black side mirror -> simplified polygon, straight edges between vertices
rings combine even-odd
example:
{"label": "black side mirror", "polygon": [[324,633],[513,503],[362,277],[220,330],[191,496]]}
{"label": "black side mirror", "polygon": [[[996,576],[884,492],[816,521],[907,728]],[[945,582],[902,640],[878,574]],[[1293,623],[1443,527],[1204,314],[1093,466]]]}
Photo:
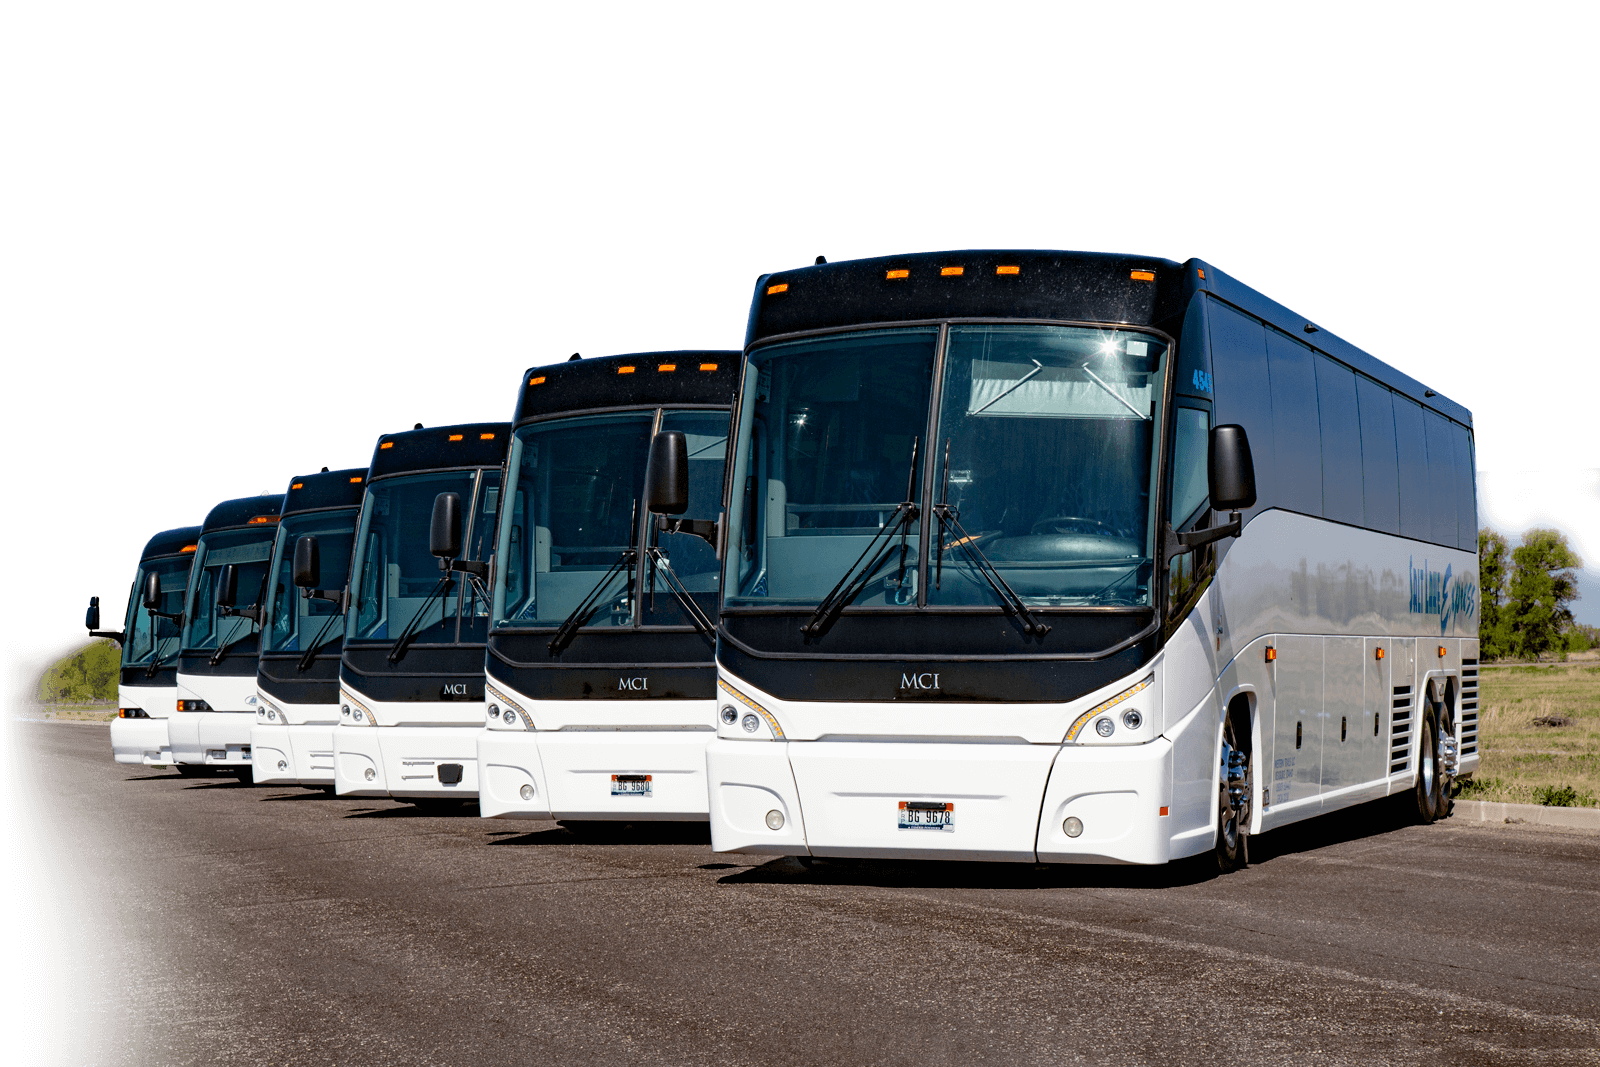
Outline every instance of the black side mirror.
{"label": "black side mirror", "polygon": [[455,559],[460,553],[462,530],[461,499],[459,493],[440,493],[434,500],[430,532],[430,552],[442,560]]}
{"label": "black side mirror", "polygon": [[85,623],[86,629],[93,631],[98,630],[100,623],[99,597],[91,597],[89,603],[85,619]]}
{"label": "black side mirror", "polygon": [[1219,511],[1237,512],[1255,505],[1257,497],[1252,455],[1244,427],[1234,424],[1215,426],[1210,432],[1208,474],[1208,485],[1212,508]]}
{"label": "black side mirror", "polygon": [[236,598],[238,573],[236,564],[227,564],[222,569],[217,580],[215,603],[222,607],[230,607],[234,605]]}
{"label": "black side mirror", "polygon": [[301,588],[316,588],[320,579],[320,565],[318,541],[316,535],[304,535],[297,540],[294,551],[292,577],[294,585]]}
{"label": "black side mirror", "polygon": [[141,597],[142,604],[145,609],[152,612],[159,610],[161,593],[159,575],[153,571],[147,574],[143,587]]}
{"label": "black side mirror", "polygon": [[645,501],[648,512],[663,515],[679,515],[688,509],[688,458],[686,436],[680,431],[667,430],[658,433],[652,438],[645,478]]}

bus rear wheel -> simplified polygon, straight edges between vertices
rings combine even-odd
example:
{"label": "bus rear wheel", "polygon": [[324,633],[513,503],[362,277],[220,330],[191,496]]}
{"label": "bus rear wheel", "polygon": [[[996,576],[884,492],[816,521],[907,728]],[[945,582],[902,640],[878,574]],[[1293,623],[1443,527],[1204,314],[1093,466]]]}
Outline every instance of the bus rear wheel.
{"label": "bus rear wheel", "polygon": [[1231,709],[1224,722],[1218,781],[1218,825],[1214,857],[1220,874],[1248,867],[1248,832],[1252,783],[1250,775],[1250,754],[1244,746],[1245,730],[1238,717]]}
{"label": "bus rear wheel", "polygon": [[1444,777],[1440,752],[1438,718],[1431,700],[1424,712],[1418,748],[1418,769],[1414,789],[1415,816],[1418,822],[1425,825],[1433,823],[1446,809],[1448,798],[1444,796]]}

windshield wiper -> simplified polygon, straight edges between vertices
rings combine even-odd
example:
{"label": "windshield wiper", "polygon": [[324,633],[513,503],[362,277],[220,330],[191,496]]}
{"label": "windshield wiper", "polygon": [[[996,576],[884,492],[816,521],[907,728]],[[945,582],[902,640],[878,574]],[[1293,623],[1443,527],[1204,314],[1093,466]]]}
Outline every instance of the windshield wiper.
{"label": "windshield wiper", "polygon": [[[253,624],[244,634],[220,646],[210,658],[209,662],[211,666],[217,666],[232,648],[258,633]],[[242,609],[247,611],[252,609]]]}
{"label": "windshield wiper", "polygon": [[[548,645],[549,654],[557,657],[568,647],[581,627],[587,624],[599,610],[599,596],[617,572],[633,567],[638,558],[635,543],[638,530],[638,502],[636,498],[630,513],[629,544],[583,599],[565,619]],[[632,576],[630,571],[629,581],[624,593],[632,589]]]}
{"label": "windshield wiper", "polygon": [[1087,376],[1137,417],[1148,422],[1152,417],[1146,413],[1142,413],[1131,403],[1114,390],[1111,386],[1089,369],[1089,363],[1085,362],[1081,368]]}
{"label": "windshield wiper", "polygon": [[446,571],[439,580],[422,604],[403,629],[387,656],[387,662],[391,664],[396,663],[404,654],[410,642],[414,639],[419,628],[418,623],[426,614],[435,597],[447,596],[453,581],[450,572]]}
{"label": "windshield wiper", "polygon": [[695,602],[687,589],[673,571],[668,558],[657,546],[651,546],[645,551],[652,564],[652,579],[651,594],[653,611],[654,577],[658,572],[663,578],[663,582],[700,633],[709,637],[714,637],[716,626]]}
{"label": "windshield wiper", "polygon": [[[895,533],[900,533],[900,562],[896,588],[903,585],[906,566],[907,546],[906,539],[910,524],[918,517],[919,510],[914,502],[915,485],[920,438],[914,438],[905,500],[896,505],[888,520],[874,535],[861,554],[817,608],[801,631],[808,640],[823,636],[846,606],[864,591],[871,579],[896,550],[893,540]],[[876,550],[881,540],[886,542],[864,569],[861,564]]]}
{"label": "windshield wiper", "polygon": [[322,647],[328,631],[336,619],[340,620],[344,618],[343,611],[329,615],[314,639],[302,655],[297,664],[297,671],[303,672],[310,667],[318,650]]}
{"label": "windshield wiper", "polygon": [[154,656],[151,663],[147,668],[145,674],[147,678],[153,677],[160,666],[164,663],[169,661],[177,656],[181,650],[181,643],[174,639],[176,643],[172,653],[166,656],[161,656],[158,651]]}
{"label": "windshield wiper", "polygon": [[958,534],[958,538],[949,546],[961,550],[999,598],[1007,612],[1020,617],[1025,633],[1043,638],[1052,628],[1035,617],[1022,599],[1003,578],[993,564],[976,544],[977,538],[966,531],[959,522],[959,512],[947,503],[949,472],[950,440],[947,438],[940,501],[932,510],[939,522],[936,584],[942,577],[942,559],[947,528]]}

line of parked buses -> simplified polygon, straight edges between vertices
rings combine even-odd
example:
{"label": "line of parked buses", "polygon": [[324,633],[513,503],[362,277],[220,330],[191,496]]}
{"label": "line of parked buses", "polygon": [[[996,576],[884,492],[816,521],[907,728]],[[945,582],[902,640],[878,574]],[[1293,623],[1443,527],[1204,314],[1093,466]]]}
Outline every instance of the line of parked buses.
{"label": "line of parked buses", "polygon": [[1466,410],[1207,264],[1113,254],[985,250],[815,264],[758,279],[743,351],[673,351],[570,360],[533,368],[518,380],[514,419],[384,434],[366,466],[292,476],[283,495],[223,500],[198,525],[155,534],[138,564],[121,641],[120,712],[110,731],[116,761],[428,805],[476,803],[483,818],[596,821],[708,820],[714,850],[774,855],[1154,864],[1212,852],[1223,871],[1247,863],[1249,834],[1395,794],[1425,822],[1448,813],[1451,783],[1477,767],[1477,573],[1471,418]]}

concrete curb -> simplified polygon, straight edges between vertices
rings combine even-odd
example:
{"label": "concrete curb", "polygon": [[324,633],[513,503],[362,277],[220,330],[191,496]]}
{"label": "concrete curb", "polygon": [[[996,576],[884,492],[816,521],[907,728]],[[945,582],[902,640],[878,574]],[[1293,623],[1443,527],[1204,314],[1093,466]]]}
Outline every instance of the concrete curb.
{"label": "concrete curb", "polygon": [[1600,808],[1551,807],[1538,805],[1462,800],[1456,800],[1452,817],[1469,821],[1489,823],[1524,823],[1580,829],[1600,832]]}

